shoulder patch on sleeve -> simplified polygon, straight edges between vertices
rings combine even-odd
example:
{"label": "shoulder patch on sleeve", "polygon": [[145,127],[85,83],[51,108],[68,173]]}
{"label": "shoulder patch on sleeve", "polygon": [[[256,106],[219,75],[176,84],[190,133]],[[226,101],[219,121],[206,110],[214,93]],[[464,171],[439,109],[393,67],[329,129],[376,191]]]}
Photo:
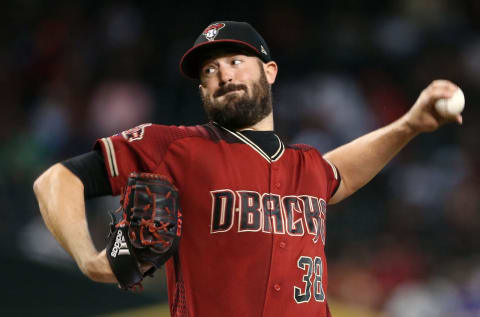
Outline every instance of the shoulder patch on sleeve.
{"label": "shoulder patch on sleeve", "polygon": [[152,125],[152,123],[145,123],[133,128],[129,129],[125,131],[121,132],[121,135],[129,142],[140,140],[143,138],[145,132],[145,128],[146,128]]}

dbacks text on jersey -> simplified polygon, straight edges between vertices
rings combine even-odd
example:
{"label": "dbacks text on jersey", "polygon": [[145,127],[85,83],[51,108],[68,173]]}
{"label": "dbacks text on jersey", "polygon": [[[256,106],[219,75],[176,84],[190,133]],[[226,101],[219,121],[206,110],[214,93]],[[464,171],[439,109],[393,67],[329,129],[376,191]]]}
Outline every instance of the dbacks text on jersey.
{"label": "dbacks text on jersey", "polygon": [[326,201],[324,199],[306,195],[295,196],[291,195],[281,197],[280,195],[267,193],[261,194],[254,191],[241,190],[233,191],[229,189],[210,191],[212,202],[211,225],[211,233],[217,233],[226,232],[232,229],[236,212],[238,213],[238,232],[259,232],[281,234],[287,234],[291,236],[303,236],[307,234],[313,235],[313,242],[317,243],[320,237],[324,246],[325,244]]}

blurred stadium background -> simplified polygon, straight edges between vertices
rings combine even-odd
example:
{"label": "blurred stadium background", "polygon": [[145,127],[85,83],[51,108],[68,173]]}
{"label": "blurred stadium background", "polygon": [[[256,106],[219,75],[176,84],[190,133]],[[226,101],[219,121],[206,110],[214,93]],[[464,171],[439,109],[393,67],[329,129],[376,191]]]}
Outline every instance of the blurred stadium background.
{"label": "blurred stadium background", "polygon": [[[480,74],[480,2],[475,0],[335,1],[302,2],[274,1],[248,1],[234,2],[212,1],[50,1],[19,0],[1,2],[0,83],[1,98],[0,133],[0,200],[3,206],[0,228],[0,243],[3,274],[7,279],[1,291],[0,313],[5,316],[167,316],[165,283],[161,274],[146,283],[146,290],[139,294],[128,294],[111,285],[96,284],[86,279],[45,230],[32,191],[33,180],[51,164],[89,150],[97,138],[110,135],[144,122],[186,125],[205,122],[195,85],[179,75],[177,61],[209,22],[227,19],[249,21],[265,36],[280,70],[274,93],[276,128],[279,134],[290,143],[309,143],[324,152],[396,119],[410,107],[422,89],[436,78],[450,79],[463,88],[467,100],[463,127],[451,125],[431,134],[418,137],[370,184],[345,202],[329,208],[327,250],[329,261],[329,295],[334,316],[373,316],[396,317],[480,316],[480,135],[478,130]],[[117,198],[103,198],[87,202],[87,212],[93,237],[99,249],[104,247],[108,220],[106,211],[116,208]]]}

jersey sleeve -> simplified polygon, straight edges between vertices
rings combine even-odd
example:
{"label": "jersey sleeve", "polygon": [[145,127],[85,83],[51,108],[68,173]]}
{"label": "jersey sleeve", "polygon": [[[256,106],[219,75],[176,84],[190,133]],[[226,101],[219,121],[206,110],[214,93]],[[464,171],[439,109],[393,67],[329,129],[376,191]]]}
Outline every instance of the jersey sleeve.
{"label": "jersey sleeve", "polygon": [[322,162],[325,168],[326,173],[327,177],[327,188],[328,200],[335,194],[340,184],[341,180],[340,174],[338,170],[335,165],[328,160],[322,156]]}
{"label": "jersey sleeve", "polygon": [[322,178],[319,182],[324,186],[326,181],[327,190],[326,191],[326,198],[327,202],[335,194],[339,187],[341,182],[341,177],[339,172],[335,165],[328,160],[315,148],[309,145],[303,144],[294,144],[289,146],[290,147],[309,153],[315,162],[315,168],[319,168],[323,170],[320,174]]}
{"label": "jersey sleeve", "polygon": [[177,138],[182,136],[181,127],[173,126],[154,125],[147,123],[125,131],[115,135],[97,140],[95,144],[96,149],[100,148],[103,155],[113,195],[120,194],[131,172],[154,172],[158,165],[162,162],[170,144]]}

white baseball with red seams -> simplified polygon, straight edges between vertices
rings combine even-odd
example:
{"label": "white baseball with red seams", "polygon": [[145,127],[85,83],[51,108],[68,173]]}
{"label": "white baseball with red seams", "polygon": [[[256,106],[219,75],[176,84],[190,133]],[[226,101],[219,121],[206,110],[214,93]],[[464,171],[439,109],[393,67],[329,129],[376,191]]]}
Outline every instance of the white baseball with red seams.
{"label": "white baseball with red seams", "polygon": [[452,97],[448,98],[443,98],[436,101],[435,106],[436,111],[443,117],[455,117],[463,111],[465,104],[465,98],[462,90],[459,87],[455,92]]}

